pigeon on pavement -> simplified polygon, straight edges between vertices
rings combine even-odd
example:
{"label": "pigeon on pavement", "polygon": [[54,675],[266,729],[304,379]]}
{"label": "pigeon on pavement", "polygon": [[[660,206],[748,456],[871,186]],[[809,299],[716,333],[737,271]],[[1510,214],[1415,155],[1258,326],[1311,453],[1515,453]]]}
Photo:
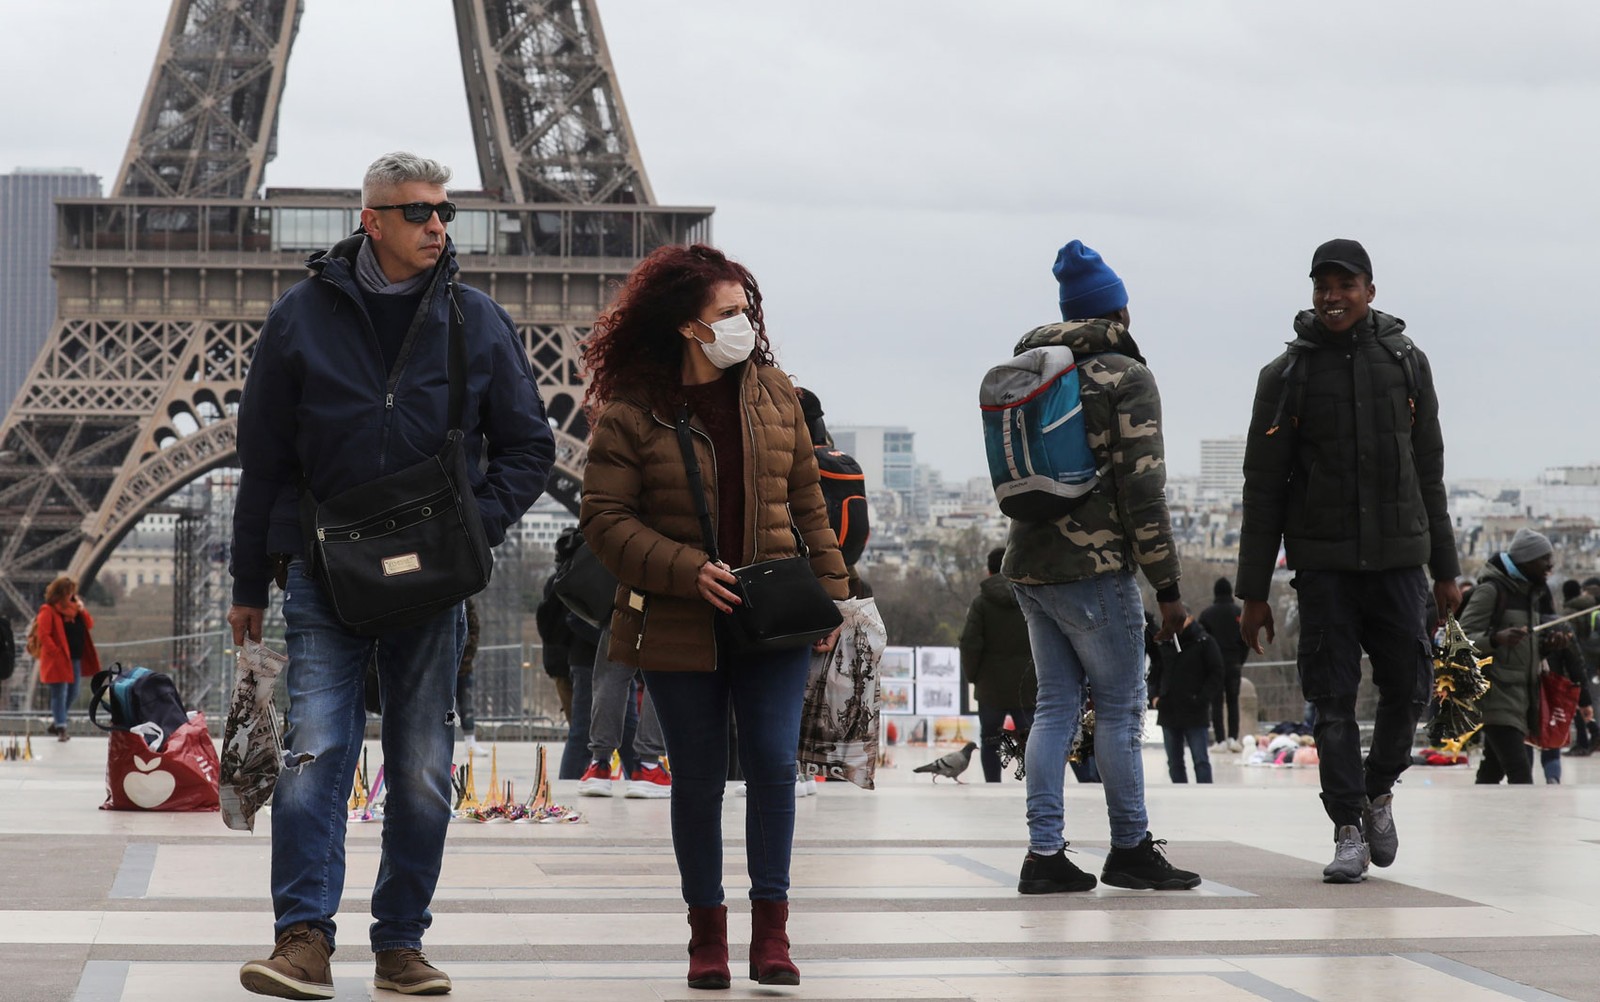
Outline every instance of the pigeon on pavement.
{"label": "pigeon on pavement", "polygon": [[973,754],[977,747],[976,743],[969,741],[960,749],[942,756],[913,770],[917,773],[932,773],[934,783],[940,775],[954,779],[958,784],[962,782],[959,777],[970,765]]}

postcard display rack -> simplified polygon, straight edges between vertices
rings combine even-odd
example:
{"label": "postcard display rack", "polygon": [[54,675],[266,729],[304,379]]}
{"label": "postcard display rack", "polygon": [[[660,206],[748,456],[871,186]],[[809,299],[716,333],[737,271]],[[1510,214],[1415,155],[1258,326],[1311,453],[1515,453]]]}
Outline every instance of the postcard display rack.
{"label": "postcard display rack", "polygon": [[962,716],[972,704],[970,697],[964,698],[958,647],[909,647],[889,646],[885,648],[880,664],[880,709],[884,715],[924,719],[900,720],[900,731],[914,741],[920,736],[930,743],[948,737],[947,732],[976,731],[976,717],[963,721]]}

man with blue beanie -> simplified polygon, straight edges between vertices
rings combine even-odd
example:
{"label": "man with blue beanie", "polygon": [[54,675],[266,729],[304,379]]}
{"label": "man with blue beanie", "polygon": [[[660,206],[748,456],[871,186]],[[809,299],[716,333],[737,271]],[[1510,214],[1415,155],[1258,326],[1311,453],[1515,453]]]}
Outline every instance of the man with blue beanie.
{"label": "man with blue beanie", "polygon": [[1165,499],[1165,471],[1159,395],[1154,379],[1129,332],[1128,296],[1121,280],[1096,252],[1075,239],[1060,250],[1054,267],[1063,322],[1042,326],[1023,336],[1014,353],[1055,345],[1070,347],[1077,363],[1088,444],[1100,473],[1099,484],[1064,516],[1047,522],[1012,520],[1001,571],[1012,583],[1025,618],[1037,676],[1037,706],[1025,753],[1029,850],[1022,865],[1018,891],[1025,894],[1085,891],[1096,887],[1096,878],[1075,866],[1065,855],[1063,785],[1067,754],[1079,727],[1085,679],[1092,696],[1095,714],[1094,748],[1107,805],[1112,844],[1099,879],[1114,887],[1163,890],[1193,889],[1202,878],[1170,864],[1148,827],[1141,753],[1143,713],[1146,707],[1144,609],[1134,570],[1140,568],[1157,593],[1163,642],[1181,628],[1187,615],[1179,594],[1180,569]]}
{"label": "man with blue beanie", "polygon": [[[1440,621],[1460,604],[1459,564],[1443,479],[1444,455],[1439,406],[1427,358],[1405,334],[1405,321],[1370,308],[1376,293],[1370,257],[1356,240],[1335,239],[1318,246],[1310,263],[1313,308],[1297,314],[1289,348],[1260,372],[1246,446],[1237,594],[1242,603],[1240,634],[1249,648],[1261,654],[1260,632],[1275,638],[1270,593],[1280,540],[1293,576],[1300,618],[1298,669],[1304,696],[1314,707],[1322,802],[1334,828],[1335,856],[1322,873],[1327,883],[1360,883],[1370,864],[1388,867],[1398,851],[1392,788],[1409,764],[1416,725],[1432,689],[1429,570],[1433,576],[1432,601]],[[1364,649],[1379,694],[1369,752],[1363,761],[1356,705]]]}

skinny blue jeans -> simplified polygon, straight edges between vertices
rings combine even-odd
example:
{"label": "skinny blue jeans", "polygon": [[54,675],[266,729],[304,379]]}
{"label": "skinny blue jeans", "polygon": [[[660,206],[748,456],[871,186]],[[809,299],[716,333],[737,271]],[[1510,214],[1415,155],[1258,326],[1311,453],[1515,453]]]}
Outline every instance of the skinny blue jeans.
{"label": "skinny blue jeans", "polygon": [[1135,848],[1144,840],[1148,830],[1141,751],[1143,717],[1146,702],[1143,602],[1132,572],[1113,572],[1078,581],[1043,585],[1013,585],[1028,626],[1038,684],[1037,704],[1026,750],[1027,820],[1031,852],[1049,856],[1064,847],[1064,780],[1067,754],[1079,727],[1085,678],[1095,709],[1094,756],[1102,780],[1113,848]]}
{"label": "skinny blue jeans", "polygon": [[386,790],[381,859],[372,898],[371,946],[374,951],[419,947],[431,920],[429,906],[437,883],[452,806],[451,761],[454,739],[456,674],[467,635],[464,603],[414,625],[376,638],[354,635],[339,623],[321,589],[298,560],[290,564],[284,607],[287,652],[288,726],[284,739],[287,759],[310,754],[312,760],[283,770],[273,797],[271,882],[277,935],[296,923],[307,922],[334,943],[335,921],[345,883],[347,802],[362,749],[366,718],[363,702],[364,668],[375,655],[383,706],[381,739]]}
{"label": "skinny blue jeans", "polygon": [[795,816],[795,775],[802,703],[810,661],[809,649],[734,656],[718,634],[721,653],[715,672],[644,671],[647,688],[657,710],[672,771],[671,828],[684,900],[691,907],[714,907],[723,903],[722,803],[728,776],[730,702],[736,728],[737,752],[747,788],[745,835],[751,900],[787,900]]}
{"label": "skinny blue jeans", "polygon": [[72,659],[73,680],[69,682],[59,683],[48,683],[53,722],[55,726],[63,728],[67,725],[69,712],[77,696],[82,668],[81,659]]}

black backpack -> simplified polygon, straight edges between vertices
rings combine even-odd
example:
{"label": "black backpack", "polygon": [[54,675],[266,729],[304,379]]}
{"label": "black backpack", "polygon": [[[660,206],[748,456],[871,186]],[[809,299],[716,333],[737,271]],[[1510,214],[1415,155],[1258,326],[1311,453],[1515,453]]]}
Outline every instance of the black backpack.
{"label": "black backpack", "polygon": [[830,523],[834,529],[844,561],[848,567],[855,565],[863,553],[870,534],[868,508],[862,468],[854,458],[847,454],[827,446],[815,446],[815,452]]}
{"label": "black backpack", "polygon": [[[91,723],[103,730],[127,731],[140,724],[154,723],[163,730],[163,742],[189,721],[181,698],[171,677],[142,667],[125,668],[120,662],[92,677],[91,684],[93,697],[90,708]],[[109,708],[111,722],[108,726],[97,720],[98,712],[103,705]]]}

